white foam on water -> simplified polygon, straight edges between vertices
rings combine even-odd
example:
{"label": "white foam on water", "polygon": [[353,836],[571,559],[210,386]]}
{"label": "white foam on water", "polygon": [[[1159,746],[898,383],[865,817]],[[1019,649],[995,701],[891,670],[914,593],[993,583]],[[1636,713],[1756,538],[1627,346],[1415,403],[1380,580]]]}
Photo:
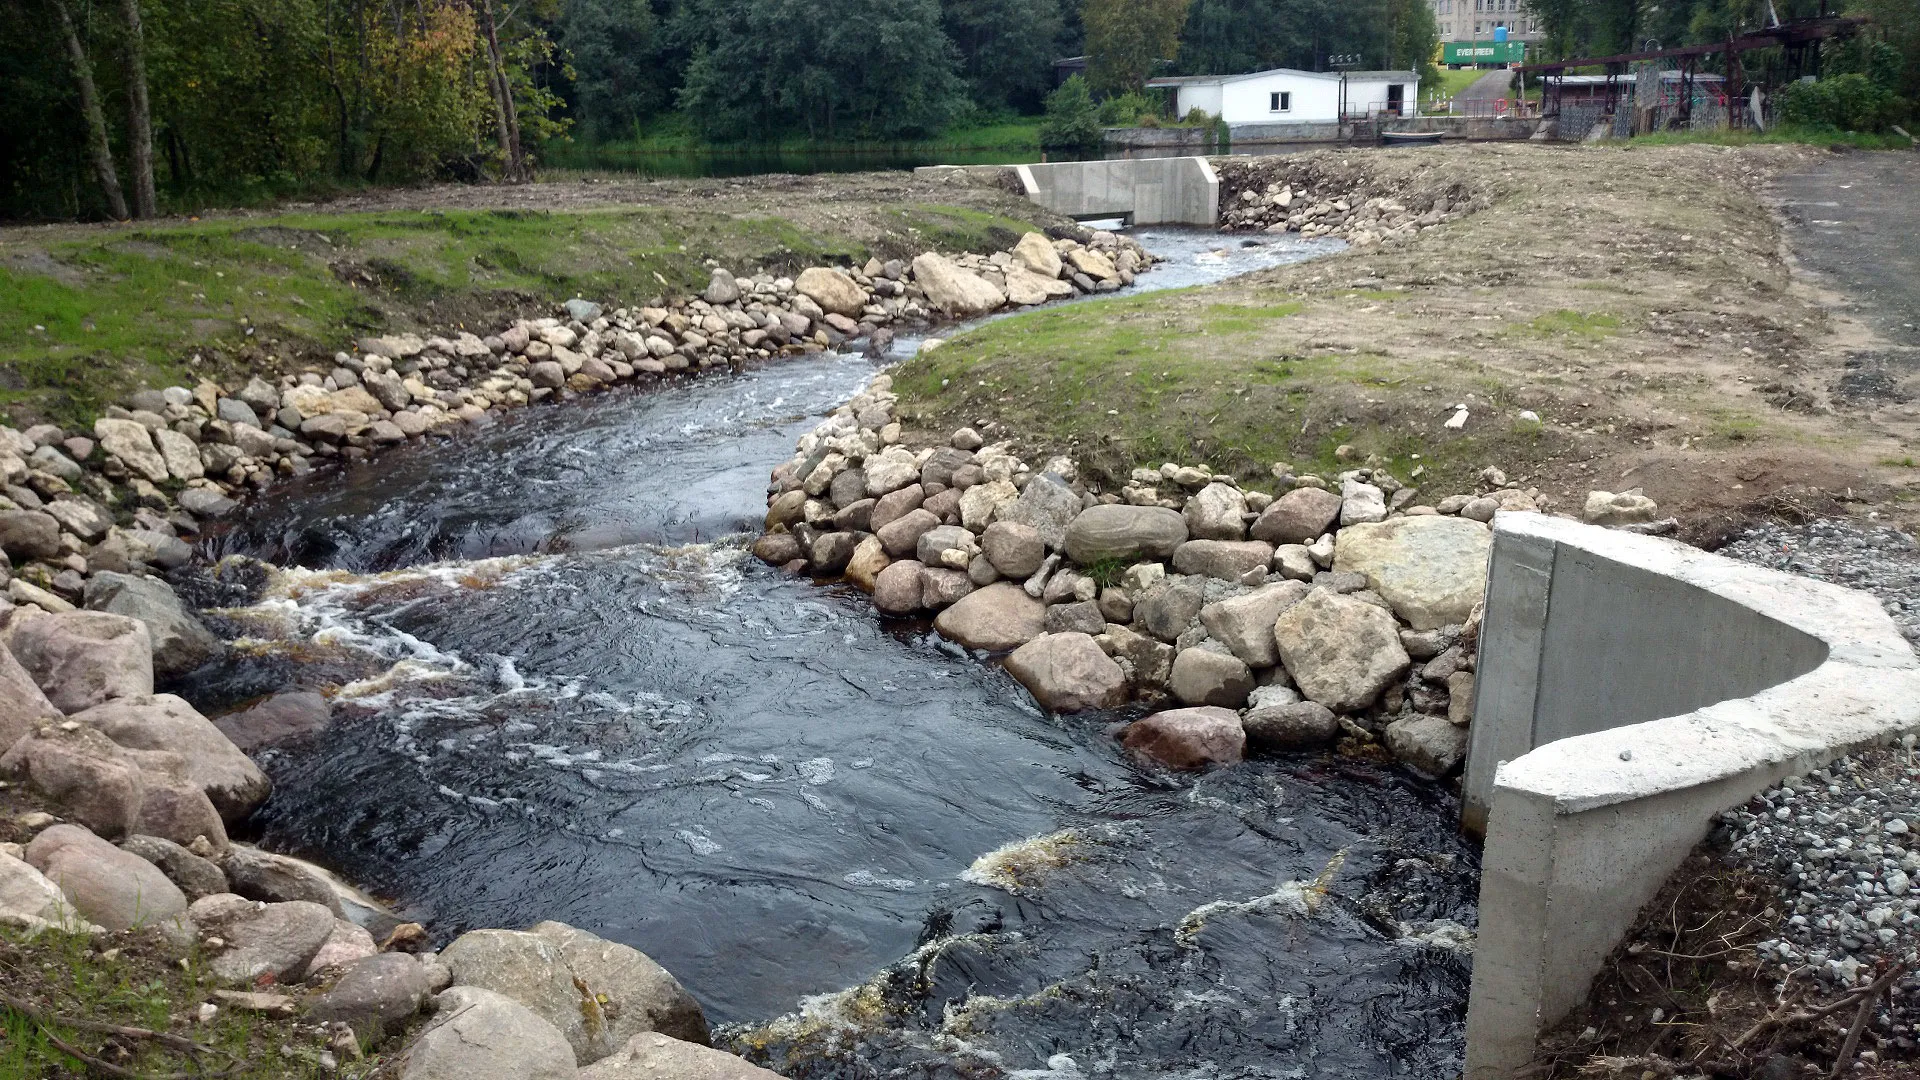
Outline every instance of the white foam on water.
{"label": "white foam on water", "polygon": [[704,857],[715,854],[723,850],[722,845],[708,837],[690,830],[679,830],[675,835],[681,841],[696,855]]}
{"label": "white foam on water", "polygon": [[832,782],[835,777],[835,767],[832,758],[821,757],[798,762],[795,767],[802,781],[808,785],[819,786]]}
{"label": "white foam on water", "polygon": [[918,887],[918,883],[910,879],[884,877],[865,870],[860,870],[844,875],[843,879],[848,885],[858,888],[876,888],[899,892],[912,891]]}

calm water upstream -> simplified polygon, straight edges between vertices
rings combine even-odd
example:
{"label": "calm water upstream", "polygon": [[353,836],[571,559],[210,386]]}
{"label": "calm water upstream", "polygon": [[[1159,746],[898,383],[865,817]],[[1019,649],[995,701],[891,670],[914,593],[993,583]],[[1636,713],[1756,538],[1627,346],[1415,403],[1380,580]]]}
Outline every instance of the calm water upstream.
{"label": "calm water upstream", "polygon": [[[333,730],[264,759],[277,787],[261,818],[264,843],[320,860],[432,922],[438,934],[557,918],[639,947],[673,970],[742,1047],[793,1076],[969,1076],[1435,1077],[1458,1069],[1469,964],[1459,940],[1475,922],[1476,855],[1454,832],[1452,799],[1388,769],[1316,754],[1251,763],[1197,779],[1160,777],[1122,759],[1108,728],[1126,714],[1056,719],[1039,712],[1011,679],[915,626],[881,622],[858,594],[789,578],[746,557],[743,543],[763,511],[766,475],[814,421],[858,390],[874,369],[860,358],[827,356],[513,415],[457,440],[387,454],[365,468],[281,490],[228,543],[290,567],[238,624],[280,641],[204,675],[191,691],[211,708],[304,678],[346,682]],[[1326,249],[1295,241],[1208,255],[1218,235],[1145,230],[1141,240],[1174,262],[1142,279],[1154,288],[1211,280]]]}

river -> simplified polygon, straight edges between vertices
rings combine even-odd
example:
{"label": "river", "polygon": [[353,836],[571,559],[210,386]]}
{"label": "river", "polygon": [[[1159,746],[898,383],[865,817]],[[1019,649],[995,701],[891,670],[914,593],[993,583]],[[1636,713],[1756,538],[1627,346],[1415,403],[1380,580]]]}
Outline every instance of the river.
{"label": "river", "polygon": [[[560,919],[643,949],[687,984],[731,1043],[793,1077],[872,1076],[1434,1077],[1458,1072],[1470,962],[1461,942],[1475,922],[1477,854],[1454,828],[1454,798],[1391,767],[1317,753],[1258,761],[1192,779],[1148,772],[1121,757],[1111,730],[1132,713],[1050,718],[1009,677],[913,623],[881,621],[857,592],[787,577],[745,555],[772,466],[790,455],[795,438],[863,385],[874,365],[854,356],[826,355],[515,413],[460,438],[389,453],[352,472],[288,485],[255,505],[223,545],[285,566],[255,605],[217,620],[257,639],[184,689],[209,711],[298,682],[342,684],[333,728],[305,743],[263,754],[275,794],[255,820],[262,844],[320,861],[394,901],[445,940],[465,929]],[[1139,239],[1171,262],[1141,279],[1145,288],[1205,282],[1327,250],[1328,243],[1141,229]]]}

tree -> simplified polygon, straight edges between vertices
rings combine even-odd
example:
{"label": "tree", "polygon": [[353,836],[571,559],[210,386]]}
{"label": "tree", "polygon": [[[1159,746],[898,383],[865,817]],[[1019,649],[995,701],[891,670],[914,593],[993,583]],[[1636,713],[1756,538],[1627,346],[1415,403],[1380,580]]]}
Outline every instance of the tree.
{"label": "tree", "polygon": [[1052,80],[1052,65],[1065,23],[1059,0],[942,0],[942,26],[959,53],[959,69],[973,103],[983,108],[1015,107],[1026,111],[1039,104]]}
{"label": "tree", "polygon": [[87,144],[92,165],[112,216],[122,220],[128,218],[128,208],[118,177],[91,65],[75,24],[64,0],[51,0],[51,6],[56,12],[74,74],[82,113],[87,130]]}
{"label": "tree", "polygon": [[632,129],[642,118],[665,107],[671,101],[671,88],[656,77],[661,68],[657,60],[656,19],[648,0],[568,0],[559,27],[560,44],[571,56],[574,113],[586,134],[596,139],[609,139]]}
{"label": "tree", "polygon": [[1103,94],[1118,93],[1141,89],[1159,61],[1175,57],[1191,0],[1087,0],[1082,12],[1088,60],[1088,79],[1092,90]]}
{"label": "tree", "polygon": [[128,117],[129,164],[133,190],[133,215],[138,218],[153,217],[157,212],[157,200],[154,181],[152,128],[146,69],[146,48],[139,0],[120,0],[125,27],[126,105]]}
{"label": "tree", "polygon": [[1387,18],[1389,29],[1385,67],[1390,70],[1414,70],[1421,82],[1430,85],[1438,84],[1440,76],[1433,59],[1437,49],[1439,33],[1432,6],[1427,0],[1387,0]]}
{"label": "tree", "polygon": [[1085,79],[1075,74],[1048,96],[1039,136],[1042,147],[1050,149],[1081,149],[1099,146],[1103,137],[1097,106],[1093,100]]}

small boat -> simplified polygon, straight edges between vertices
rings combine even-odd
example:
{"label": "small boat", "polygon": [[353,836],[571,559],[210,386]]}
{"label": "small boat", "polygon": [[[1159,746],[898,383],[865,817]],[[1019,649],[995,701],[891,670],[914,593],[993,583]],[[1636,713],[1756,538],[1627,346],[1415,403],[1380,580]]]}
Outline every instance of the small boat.
{"label": "small boat", "polygon": [[1383,131],[1380,135],[1382,143],[1389,146],[1398,145],[1422,145],[1439,143],[1443,137],[1443,132],[1389,132]]}

